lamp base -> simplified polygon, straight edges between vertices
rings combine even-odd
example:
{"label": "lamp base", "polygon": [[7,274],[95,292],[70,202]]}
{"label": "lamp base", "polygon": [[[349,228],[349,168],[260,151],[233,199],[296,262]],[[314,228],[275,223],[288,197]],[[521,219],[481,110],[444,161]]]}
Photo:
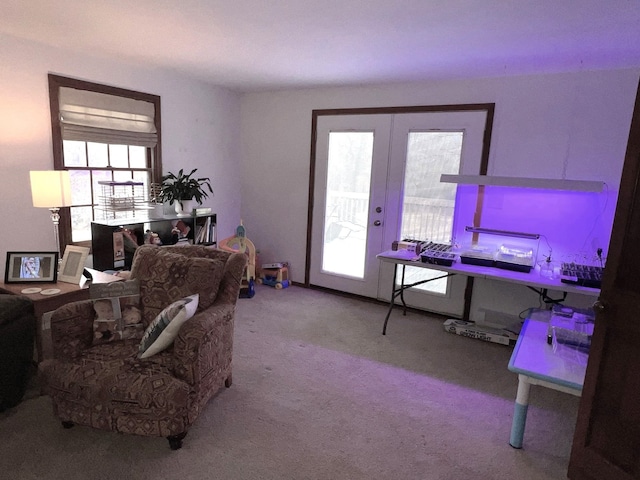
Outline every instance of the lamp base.
{"label": "lamp base", "polygon": [[58,253],[59,263],[61,262],[62,252],[61,254],[59,235],[59,223],[60,217],[59,212],[60,208],[56,207],[49,208],[51,215],[51,219],[53,223],[54,230],[54,234],[56,245],[56,249]]}

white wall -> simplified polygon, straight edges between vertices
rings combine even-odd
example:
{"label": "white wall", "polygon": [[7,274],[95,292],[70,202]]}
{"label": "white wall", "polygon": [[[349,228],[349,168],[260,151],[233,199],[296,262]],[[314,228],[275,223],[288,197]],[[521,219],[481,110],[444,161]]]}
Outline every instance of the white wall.
{"label": "white wall", "polygon": [[[290,261],[292,279],[298,283],[304,280],[312,109],[458,104],[495,102],[496,106],[488,174],[604,181],[609,186],[608,202],[603,201],[602,224],[610,231],[640,69],[609,71],[592,71],[564,74],[431,82],[419,84],[387,85],[375,87],[316,89],[245,94],[241,100],[241,139],[243,162],[242,214],[248,235],[261,251],[261,261]],[[485,307],[512,313],[537,303],[537,296],[522,287],[476,281],[474,308]],[[581,297],[572,301],[579,303],[589,300]],[[478,302],[478,298],[487,299],[483,305]]]}
{"label": "white wall", "polygon": [[239,125],[239,94],[193,80],[171,71],[143,68],[136,65],[83,56],[6,36],[0,34],[0,163],[2,182],[2,195],[0,205],[4,226],[0,231],[0,261],[3,273],[6,251],[55,250],[52,224],[47,210],[32,208],[28,171],[52,169],[53,162],[47,74],[52,73],[149,93],[161,96],[162,120],[163,172],[198,168],[198,174],[210,177],[215,194],[203,203],[218,213],[220,239],[233,233],[240,217]]}
{"label": "white wall", "polygon": [[[219,239],[231,235],[242,217],[250,239],[254,239],[264,261],[290,260],[293,281],[304,281],[310,144],[311,110],[333,108],[496,102],[496,108],[489,174],[601,180],[609,184],[611,199],[603,216],[603,224],[612,219],[639,73],[637,69],[566,74],[449,81],[371,87],[298,90],[239,95],[228,90],[207,85],[170,71],[144,68],[136,64],[86,57],[0,34],[0,164],[2,181],[1,214],[7,221],[0,233],[0,263],[4,269],[5,251],[55,249],[49,212],[31,207],[28,172],[34,169],[49,169],[53,165],[47,77],[49,72],[161,95],[162,105],[164,171],[198,167],[200,174],[211,177],[216,194],[205,203],[219,213]],[[532,296],[516,286],[508,296],[496,294],[499,287],[488,284],[475,287],[482,297],[499,302],[507,311],[530,303]]]}

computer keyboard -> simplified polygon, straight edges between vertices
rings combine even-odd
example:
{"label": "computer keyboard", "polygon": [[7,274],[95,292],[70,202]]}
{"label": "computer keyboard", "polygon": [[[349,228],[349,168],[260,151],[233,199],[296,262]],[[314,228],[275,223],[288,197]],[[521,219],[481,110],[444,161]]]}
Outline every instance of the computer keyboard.
{"label": "computer keyboard", "polygon": [[603,267],[570,263],[562,263],[561,282],[565,283],[594,288],[601,288],[603,272]]}

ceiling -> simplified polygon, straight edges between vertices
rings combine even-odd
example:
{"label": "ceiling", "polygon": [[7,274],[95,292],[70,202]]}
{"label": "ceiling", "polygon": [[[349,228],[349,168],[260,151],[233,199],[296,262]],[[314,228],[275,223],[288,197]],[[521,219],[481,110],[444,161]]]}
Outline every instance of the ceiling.
{"label": "ceiling", "polygon": [[612,68],[640,67],[640,0],[224,0],[0,0],[0,33],[83,53],[173,69],[213,84],[244,92],[309,87],[421,81],[432,79],[481,77]]}

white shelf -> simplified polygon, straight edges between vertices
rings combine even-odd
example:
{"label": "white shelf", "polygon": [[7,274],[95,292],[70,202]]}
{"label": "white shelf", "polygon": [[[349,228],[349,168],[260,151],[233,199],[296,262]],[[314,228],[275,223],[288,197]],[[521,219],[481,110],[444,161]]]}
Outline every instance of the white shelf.
{"label": "white shelf", "polygon": [[463,175],[441,174],[440,182],[447,183],[513,187],[561,190],[592,192],[601,192],[603,189],[604,182],[598,181],[569,180],[561,179],[552,179],[511,177],[480,175]]}

